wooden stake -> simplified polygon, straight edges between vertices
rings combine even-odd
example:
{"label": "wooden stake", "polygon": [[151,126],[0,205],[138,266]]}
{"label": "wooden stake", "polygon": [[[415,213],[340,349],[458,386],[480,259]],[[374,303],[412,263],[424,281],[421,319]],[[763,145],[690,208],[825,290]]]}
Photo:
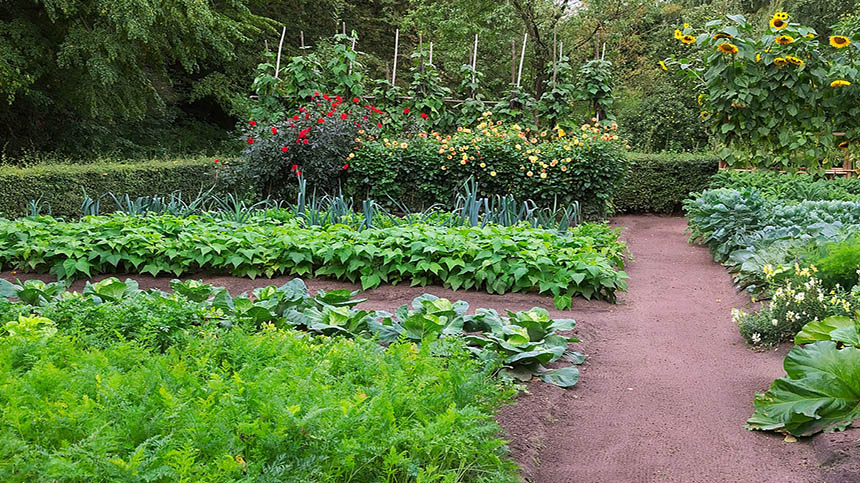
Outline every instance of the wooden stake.
{"label": "wooden stake", "polygon": [[391,82],[394,86],[396,79],[397,65],[397,61],[399,45],[399,29],[396,29],[395,41],[394,58],[392,74],[392,80]]}
{"label": "wooden stake", "polygon": [[522,46],[520,62],[519,63],[519,67],[516,84],[518,88],[521,86],[521,79],[524,57],[527,40],[528,35],[529,34],[525,33],[523,42]]}
{"label": "wooden stake", "polygon": [[428,61],[431,66],[433,65],[433,43],[431,40],[429,47],[429,61]]}
{"label": "wooden stake", "polygon": [[[354,30],[352,33],[352,51],[355,52],[355,48],[357,39],[357,34]],[[351,74],[352,72],[353,66],[353,62],[351,59],[349,66],[348,73]]]}
{"label": "wooden stake", "polygon": [[515,39],[511,39],[512,47],[512,56],[511,71],[512,79],[511,84],[516,83],[516,43]]}
{"label": "wooden stake", "polygon": [[269,49],[268,44],[266,39],[264,39],[264,45],[266,53],[270,52],[269,51]]}
{"label": "wooden stake", "polygon": [[604,41],[603,45],[603,49],[601,59],[601,61],[605,60],[605,56],[606,44]]}
{"label": "wooden stake", "polygon": [[304,36],[304,35],[303,31],[300,31],[300,39],[301,49],[305,49]]}
{"label": "wooden stake", "polygon": [[557,24],[555,24],[553,32],[553,74],[552,81],[553,89],[557,88],[556,87],[557,71]]}
{"label": "wooden stake", "polygon": [[343,22],[342,26],[342,31],[343,35],[346,35],[346,26],[345,22]]}
{"label": "wooden stake", "polygon": [[286,31],[286,27],[283,27],[282,32],[280,39],[278,51],[277,55],[276,66],[275,78],[278,78],[279,73],[279,69],[281,57],[283,43],[285,38]]}
{"label": "wooden stake", "polygon": [[[475,37],[475,41],[473,53],[472,66],[472,84],[476,83],[476,64],[477,56],[478,40],[478,36],[476,33]],[[473,98],[474,96],[474,88],[473,90]]]}

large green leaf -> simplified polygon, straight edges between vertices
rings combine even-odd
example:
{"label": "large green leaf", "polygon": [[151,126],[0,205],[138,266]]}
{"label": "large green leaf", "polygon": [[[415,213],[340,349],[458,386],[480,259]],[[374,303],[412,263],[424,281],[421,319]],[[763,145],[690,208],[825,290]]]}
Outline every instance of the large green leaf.
{"label": "large green leaf", "polygon": [[860,347],[860,317],[853,319],[843,316],[833,316],[820,321],[814,321],[806,324],[800,332],[795,336],[795,344],[800,345],[829,340],[840,342],[846,345],[856,347]]}
{"label": "large green leaf", "polygon": [[860,349],[849,347],[840,350],[834,341],[820,341],[808,345],[795,347],[786,357],[784,364],[787,376],[776,380],[767,392],[756,396],[754,414],[747,422],[747,429],[783,431],[796,436],[807,436],[823,431],[843,430],[856,419],[860,418]]}

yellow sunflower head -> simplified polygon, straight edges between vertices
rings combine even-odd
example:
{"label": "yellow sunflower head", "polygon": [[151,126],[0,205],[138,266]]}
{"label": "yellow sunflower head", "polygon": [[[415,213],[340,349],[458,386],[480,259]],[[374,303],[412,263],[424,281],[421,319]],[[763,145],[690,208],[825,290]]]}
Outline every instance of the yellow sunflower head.
{"label": "yellow sunflower head", "polygon": [[831,87],[841,87],[850,86],[852,82],[845,80],[838,79],[840,80],[835,80],[830,83]]}
{"label": "yellow sunflower head", "polygon": [[814,39],[815,37],[816,36],[812,33],[808,33],[806,36],[807,38]]}
{"label": "yellow sunflower head", "polygon": [[795,39],[791,36],[789,35],[780,35],[775,38],[775,42],[782,45],[785,45],[793,43]]}
{"label": "yellow sunflower head", "polygon": [[789,24],[784,20],[779,19],[775,17],[769,21],[769,23],[770,27],[774,29],[779,30],[786,28]]}
{"label": "yellow sunflower head", "polygon": [[733,38],[732,35],[731,35],[727,33],[721,32],[714,35],[713,38],[715,40],[723,38],[727,38],[729,39]]}
{"label": "yellow sunflower head", "polygon": [[782,66],[787,65],[788,61],[784,58],[782,57],[778,57],[773,60],[773,64],[778,66]]}
{"label": "yellow sunflower head", "polygon": [[687,35],[683,35],[680,39],[682,43],[687,44],[691,44],[696,43],[696,37],[688,34]]}
{"label": "yellow sunflower head", "polygon": [[844,36],[838,35],[828,37],[830,45],[836,48],[842,48],[850,44],[850,39]]}
{"label": "yellow sunflower head", "polygon": [[789,16],[787,12],[776,12],[773,17],[774,19],[778,19],[783,21],[787,21],[789,18]]}
{"label": "yellow sunflower head", "polygon": [[710,117],[710,113],[706,111],[702,111],[700,114],[700,118],[703,120],[705,120],[709,118]]}
{"label": "yellow sunflower head", "polygon": [[729,43],[723,43],[718,46],[718,50],[725,54],[736,54],[738,51],[738,47],[733,44]]}
{"label": "yellow sunflower head", "polygon": [[786,60],[790,63],[797,66],[802,66],[804,65],[804,61],[802,59],[792,56],[786,56]]}
{"label": "yellow sunflower head", "polygon": [[850,144],[850,142],[848,141],[843,141],[838,144],[838,148],[843,149],[847,149]]}
{"label": "yellow sunflower head", "polygon": [[704,93],[700,93],[697,98],[697,101],[699,105],[704,105],[704,100],[705,102],[706,97]]}
{"label": "yellow sunflower head", "polygon": [[664,61],[660,60],[661,61],[658,61],[659,66],[663,69],[661,70],[667,71],[668,69]]}
{"label": "yellow sunflower head", "polygon": [[683,36],[682,30],[676,29],[674,33],[674,38],[680,40]]}

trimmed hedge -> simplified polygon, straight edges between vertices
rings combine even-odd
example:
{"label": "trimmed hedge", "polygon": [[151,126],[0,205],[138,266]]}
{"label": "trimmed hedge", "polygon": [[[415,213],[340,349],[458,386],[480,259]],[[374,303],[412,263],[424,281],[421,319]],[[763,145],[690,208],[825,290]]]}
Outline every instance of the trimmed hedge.
{"label": "trimmed hedge", "polygon": [[628,153],[630,169],[613,201],[616,213],[656,213],[661,214],[676,213],[681,211],[683,201],[693,192],[700,192],[707,188],[711,178],[718,170],[718,159],[711,154],[671,153],[650,154],[640,153]]}
{"label": "trimmed hedge", "polygon": [[[207,189],[215,183],[215,170],[212,158],[149,161],[129,164],[112,162],[88,164],[54,164],[23,168],[6,166],[0,167],[0,215],[13,218],[27,215],[27,206],[30,200],[38,200],[50,206],[54,217],[80,217],[84,189],[89,197],[95,199],[105,193],[112,192],[117,195],[128,194],[133,197],[169,194],[178,191],[193,197],[202,189]],[[102,211],[113,210],[113,201],[102,200]]]}

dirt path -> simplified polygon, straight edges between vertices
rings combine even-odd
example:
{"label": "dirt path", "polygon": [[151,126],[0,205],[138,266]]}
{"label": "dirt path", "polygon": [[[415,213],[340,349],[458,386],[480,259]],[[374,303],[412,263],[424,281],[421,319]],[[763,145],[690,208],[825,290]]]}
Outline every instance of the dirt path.
{"label": "dirt path", "polygon": [[[726,270],[712,262],[706,248],[687,245],[683,218],[631,216],[614,219],[616,225],[628,227],[624,236],[636,260],[629,265],[630,289],[616,305],[600,302],[575,301],[573,312],[555,312],[549,298],[522,294],[496,296],[473,292],[454,292],[438,287],[417,288],[384,286],[363,295],[369,298],[362,308],[392,310],[425,292],[470,302],[471,307],[522,310],[541,305],[558,317],[578,320],[577,335],[584,341],[576,348],[589,355],[579,384],[571,391],[533,382],[514,404],[504,409],[498,419],[506,431],[513,457],[521,464],[525,480],[539,482],[743,482],[768,481],[793,482],[858,481],[856,474],[839,470],[860,454],[858,430],[787,444],[777,435],[746,431],[742,425],[751,412],[754,392],[764,390],[774,378],[784,375],[781,366],[786,350],[758,353],[747,349],[730,320],[730,308],[744,306],[749,299],[735,292]],[[248,280],[229,277],[204,277],[208,283],[227,287],[235,294],[259,286],[282,283],[290,278]],[[142,288],[167,288],[169,278],[138,277]],[[309,289],[355,287],[350,284],[310,279]],[[835,471],[821,471],[820,463],[836,467]],[[3,278],[18,278],[6,271]]]}

